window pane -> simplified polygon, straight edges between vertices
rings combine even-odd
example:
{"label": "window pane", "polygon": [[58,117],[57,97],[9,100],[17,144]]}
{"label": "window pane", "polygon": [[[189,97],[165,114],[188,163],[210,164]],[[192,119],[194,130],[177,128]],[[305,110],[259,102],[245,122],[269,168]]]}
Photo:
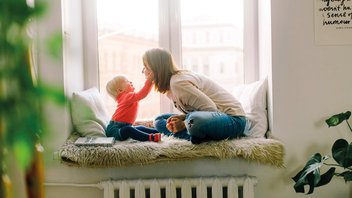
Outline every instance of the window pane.
{"label": "window pane", "polygon": [[244,82],[243,58],[243,0],[181,0],[181,13],[182,35],[182,57],[183,67],[196,72],[205,74],[222,85],[222,86],[231,92],[235,84],[239,84]]}
{"label": "window pane", "polygon": [[[137,92],[144,85],[145,79],[144,74],[142,74],[143,65],[142,58],[143,53],[148,49],[158,46],[158,0],[105,0],[97,0],[98,30],[99,71],[100,83],[100,90],[106,102],[110,114],[112,115],[116,107],[116,103],[106,92],[105,86],[107,82],[117,74],[124,74],[132,81]],[[160,95],[153,90],[145,99],[140,101],[138,119],[144,119],[151,118],[160,113]]]}

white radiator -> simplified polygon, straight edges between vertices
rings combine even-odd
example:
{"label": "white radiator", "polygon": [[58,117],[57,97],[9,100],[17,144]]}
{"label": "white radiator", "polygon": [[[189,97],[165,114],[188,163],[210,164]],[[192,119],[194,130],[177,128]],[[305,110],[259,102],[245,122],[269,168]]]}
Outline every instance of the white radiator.
{"label": "white radiator", "polygon": [[244,176],[242,177],[210,177],[188,178],[178,178],[156,179],[121,180],[116,181],[110,180],[101,182],[100,184],[104,191],[104,198],[254,198],[254,186],[257,181],[255,177]]}

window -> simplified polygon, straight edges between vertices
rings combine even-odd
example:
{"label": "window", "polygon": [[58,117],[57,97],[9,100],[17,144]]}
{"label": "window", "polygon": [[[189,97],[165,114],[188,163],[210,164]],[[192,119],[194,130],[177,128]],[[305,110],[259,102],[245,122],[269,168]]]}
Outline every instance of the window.
{"label": "window", "polygon": [[[146,1],[140,0],[98,0],[97,5],[98,46],[99,68],[99,84],[100,90],[105,100],[110,114],[112,114],[116,108],[116,104],[113,98],[109,97],[106,91],[105,86],[109,80],[119,73],[127,76],[129,80],[133,82],[135,88],[138,90],[144,86],[145,78],[142,72],[143,65],[142,58],[144,51],[151,48],[158,47],[159,40],[158,29],[158,0],[150,0]],[[140,101],[140,106],[143,110],[138,113],[139,118],[147,118],[152,117],[160,113],[160,96],[153,89],[146,99]],[[143,16],[143,20],[139,18]],[[136,15],[138,12],[138,18]]]}
{"label": "window", "polygon": [[[245,82],[246,78],[256,76],[257,71],[252,69],[247,71],[246,59],[257,60],[256,51],[257,44],[248,42],[256,42],[258,39],[246,39],[244,33],[252,32],[251,35],[258,35],[254,33],[256,21],[256,0],[147,0],[132,0],[128,1],[120,0],[99,0],[84,2],[88,4],[94,1],[97,23],[97,38],[92,38],[88,33],[83,42],[91,42],[98,39],[97,50],[88,54],[98,53],[99,61],[99,81],[94,83],[99,84],[100,90],[109,105],[110,113],[116,108],[114,101],[105,94],[105,85],[115,74],[126,74],[131,80],[137,89],[141,88],[144,82],[144,76],[141,72],[143,66],[142,61],[142,56],[145,50],[155,47],[160,47],[170,50],[179,66],[205,74],[219,83],[229,91],[237,84]],[[154,116],[162,112],[171,112],[172,106],[168,100],[154,91],[144,100],[140,102],[139,119]],[[86,6],[82,5],[84,26],[95,26],[89,21],[84,21],[88,16],[92,18],[95,14],[92,8],[89,13],[84,11]],[[251,61],[252,66],[256,61]]]}

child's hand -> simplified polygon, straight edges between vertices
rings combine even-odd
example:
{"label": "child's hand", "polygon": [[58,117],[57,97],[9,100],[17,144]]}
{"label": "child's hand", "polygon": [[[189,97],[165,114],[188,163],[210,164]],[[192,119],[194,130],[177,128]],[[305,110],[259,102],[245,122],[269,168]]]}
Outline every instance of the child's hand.
{"label": "child's hand", "polygon": [[166,126],[168,130],[174,133],[176,133],[184,130],[186,127],[184,123],[185,117],[185,115],[177,115],[175,116],[171,116],[171,117],[167,119],[167,123]]}
{"label": "child's hand", "polygon": [[150,70],[146,69],[144,71],[145,78],[148,80],[153,81],[154,80],[154,76],[152,72]]}

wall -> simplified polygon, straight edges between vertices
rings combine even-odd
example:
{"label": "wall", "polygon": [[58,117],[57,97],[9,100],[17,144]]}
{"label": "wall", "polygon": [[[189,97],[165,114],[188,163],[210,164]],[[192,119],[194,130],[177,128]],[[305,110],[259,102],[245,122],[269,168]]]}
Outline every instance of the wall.
{"label": "wall", "polygon": [[[62,27],[61,0],[52,0],[44,17],[37,19],[37,33],[38,61],[38,74],[41,80],[49,85],[57,87],[64,88],[66,78],[70,76],[65,75],[65,71],[63,67],[63,58],[59,59],[53,58],[48,52],[48,48],[47,41],[55,34],[61,34],[63,29]],[[69,134],[68,129],[70,126],[70,121],[68,113],[68,109],[65,109],[64,106],[59,106],[51,102],[49,102],[43,106],[46,114],[46,118],[51,130],[43,143],[46,150],[45,154],[47,159],[52,159],[52,154],[61,144],[61,142],[65,140],[67,135]]]}
{"label": "wall", "polygon": [[[285,143],[287,152],[286,162],[287,166],[285,175],[284,184],[277,197],[287,197],[288,192],[292,192],[292,182],[288,179],[295,174],[308,158],[316,152],[320,152],[324,154],[331,154],[330,150],[333,142],[339,137],[351,138],[345,125],[335,128],[328,128],[323,121],[331,115],[352,109],[352,94],[351,90],[352,80],[351,75],[352,69],[349,57],[352,50],[352,45],[338,46],[324,46],[315,44],[314,37],[314,1],[298,0],[294,1],[288,0],[272,0],[272,68],[273,132]],[[338,179],[334,179],[329,186],[318,188],[312,197],[349,197],[349,185]],[[297,195],[288,197],[299,197]]]}
{"label": "wall", "polygon": [[[349,90],[352,83],[350,76],[352,69],[348,58],[352,50],[352,46],[323,46],[314,44],[314,18],[313,11],[314,1],[300,0],[271,0],[271,31],[264,28],[266,32],[271,32],[272,36],[271,40],[272,52],[265,52],[268,42],[261,42],[260,51],[273,55],[271,60],[263,60],[267,63],[272,63],[269,76],[271,95],[270,100],[272,108],[271,113],[272,120],[271,129],[275,135],[285,143],[286,147],[285,169],[280,169],[252,164],[248,164],[239,160],[225,160],[221,161],[203,160],[163,163],[141,167],[137,166],[117,169],[86,169],[74,168],[60,165],[58,161],[47,160],[46,183],[98,183],[101,178],[107,179],[112,178],[131,178],[140,177],[147,178],[154,177],[210,176],[215,175],[222,176],[232,174],[249,174],[258,176],[258,183],[255,189],[257,197],[273,198],[280,197],[290,198],[305,196],[294,192],[292,176],[296,174],[310,156],[316,152],[330,154],[330,145],[339,136],[352,138],[346,135],[347,128],[343,126],[328,129],[324,123],[324,119],[333,114],[352,109],[352,94]],[[102,197],[102,190],[97,188],[71,187],[58,187],[48,186],[46,189],[47,197],[53,198],[58,197],[85,197],[89,198]],[[350,187],[341,180],[335,178],[328,186],[317,188],[314,194],[306,197],[350,197]],[[63,124],[57,124],[55,134],[58,138],[52,144],[58,146],[67,135],[67,131],[62,128]],[[54,70],[56,78],[62,79],[64,73]],[[54,71],[48,70],[42,70],[47,75],[52,75]],[[47,67],[43,63],[40,67]]]}

